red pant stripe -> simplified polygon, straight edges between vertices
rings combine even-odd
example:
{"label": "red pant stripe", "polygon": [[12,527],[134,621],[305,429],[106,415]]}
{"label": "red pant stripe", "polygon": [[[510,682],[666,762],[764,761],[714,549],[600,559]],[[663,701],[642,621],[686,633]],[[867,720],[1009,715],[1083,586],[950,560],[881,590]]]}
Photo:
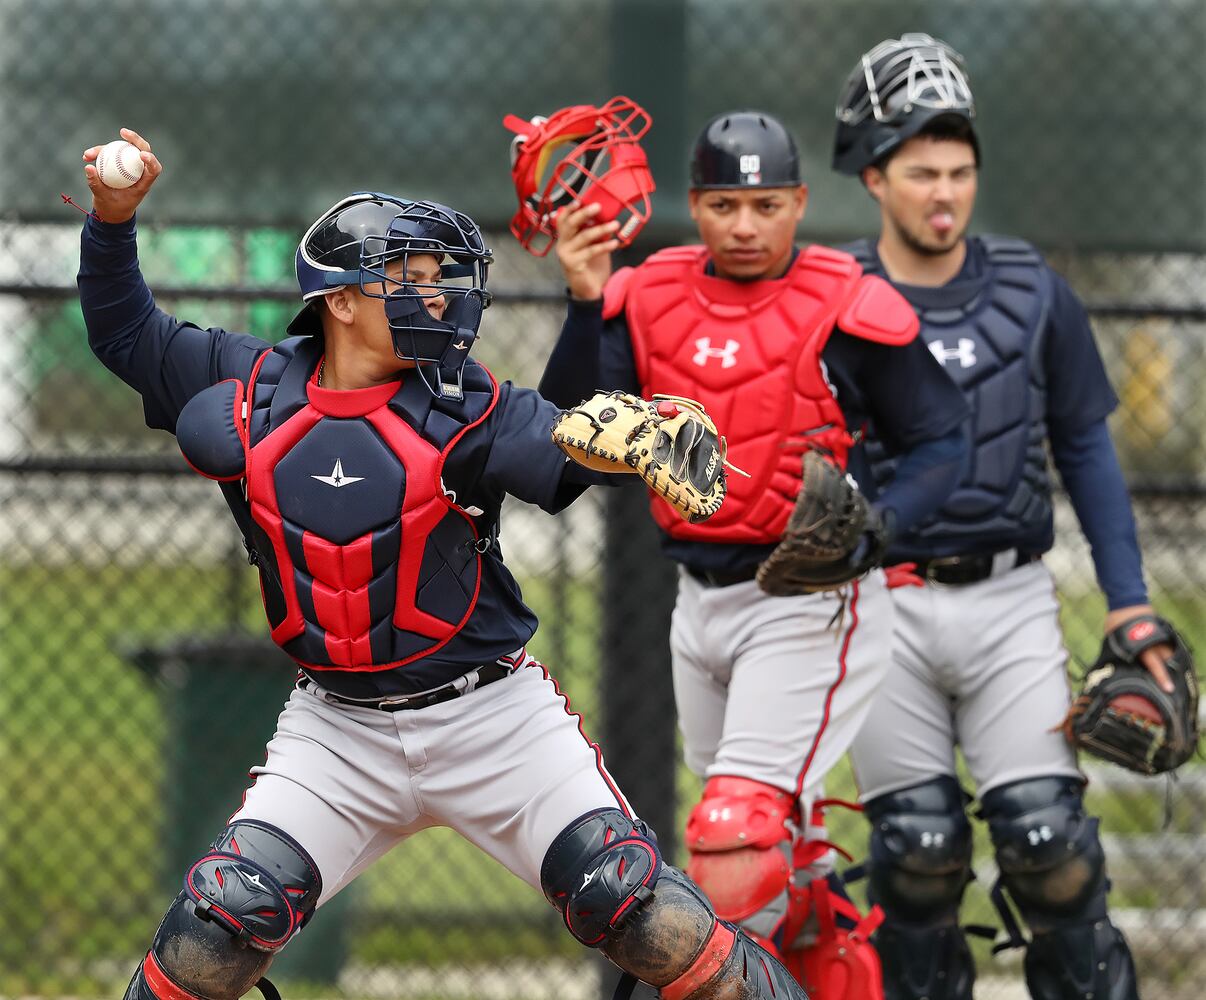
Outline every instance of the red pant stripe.
{"label": "red pant stripe", "polygon": [[856,580],[852,585],[852,594],[850,600],[851,623],[843,642],[839,657],[839,675],[827,692],[821,723],[801,770],[798,775],[795,791],[795,798],[800,799],[808,771],[828,724],[834,695],[847,675],[847,658],[852,639],[857,628],[859,619],[858,614],[859,584]]}

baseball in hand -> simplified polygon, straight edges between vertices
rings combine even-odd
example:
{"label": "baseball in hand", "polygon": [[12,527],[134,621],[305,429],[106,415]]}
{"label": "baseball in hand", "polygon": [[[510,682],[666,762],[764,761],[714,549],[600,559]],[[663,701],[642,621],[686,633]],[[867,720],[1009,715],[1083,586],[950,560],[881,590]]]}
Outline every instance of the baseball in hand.
{"label": "baseball in hand", "polygon": [[138,181],[145,167],[138,148],[126,140],[115,140],[102,147],[95,161],[95,167],[102,183],[111,188],[120,189],[129,187]]}

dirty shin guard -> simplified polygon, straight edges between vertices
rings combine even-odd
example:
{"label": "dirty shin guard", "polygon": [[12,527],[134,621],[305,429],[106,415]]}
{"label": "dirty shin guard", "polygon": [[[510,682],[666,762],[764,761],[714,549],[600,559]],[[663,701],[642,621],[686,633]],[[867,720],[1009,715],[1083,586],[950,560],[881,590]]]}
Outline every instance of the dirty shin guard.
{"label": "dirty shin guard", "polygon": [[604,943],[602,950],[614,964],[635,977],[658,988],[662,1000],[808,1000],[804,991],[777,958],[742,931],[725,922],[717,920],[701,891],[681,872],[665,865],[651,897]]}
{"label": "dirty shin guard", "polygon": [[127,1000],[236,1000],[258,985],[268,1000],[280,1000],[273,986],[262,978],[274,956],[313,912],[322,889],[317,867],[302,847],[281,831],[260,821],[240,820],[228,827],[209,850],[186,874],[184,890],[172,902],[157,931],[151,948],[135,974],[125,994]]}
{"label": "dirty shin guard", "polygon": [[743,933],[718,920],[702,893],[681,871],[662,863],[649,829],[615,809],[591,812],[570,825],[551,845],[542,865],[541,882],[547,898],[562,911],[568,928],[579,941],[600,948],[622,971],[659,989],[664,1000],[807,1000],[803,991],[777,960]]}
{"label": "dirty shin guard", "polygon": [[1096,921],[1065,926],[1057,930],[1035,935],[1027,948],[1024,963],[1026,985],[1033,1000],[1083,1000],[1087,997],[1097,1000],[1139,1000],[1136,971],[1129,947],[1121,932],[1107,918]]}

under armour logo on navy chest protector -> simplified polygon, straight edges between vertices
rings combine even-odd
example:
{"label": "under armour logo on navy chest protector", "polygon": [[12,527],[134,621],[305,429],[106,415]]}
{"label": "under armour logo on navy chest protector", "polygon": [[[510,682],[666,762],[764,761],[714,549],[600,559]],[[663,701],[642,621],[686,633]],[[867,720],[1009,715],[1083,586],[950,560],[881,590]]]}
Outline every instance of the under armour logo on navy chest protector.
{"label": "under armour logo on navy chest protector", "polygon": [[[992,529],[1003,536],[1049,516],[1050,503],[1045,448],[1046,378],[1042,360],[1051,290],[1040,255],[1026,243],[1006,237],[979,236],[984,262],[982,275],[936,288],[898,285],[922,321],[921,334],[933,356],[968,399],[974,411],[972,453],[967,474],[936,516],[916,531],[922,535],[949,536]],[[883,487],[894,473],[894,463],[875,439],[866,448],[876,479]],[[880,269],[879,260],[863,241],[852,249],[868,268]]]}
{"label": "under armour logo on navy chest protector", "polygon": [[961,368],[970,368],[976,364],[976,343],[972,338],[964,337],[958,337],[953,348],[947,347],[946,342],[940,339],[932,340],[927,345],[931,353],[945,368],[948,363],[956,364]]}

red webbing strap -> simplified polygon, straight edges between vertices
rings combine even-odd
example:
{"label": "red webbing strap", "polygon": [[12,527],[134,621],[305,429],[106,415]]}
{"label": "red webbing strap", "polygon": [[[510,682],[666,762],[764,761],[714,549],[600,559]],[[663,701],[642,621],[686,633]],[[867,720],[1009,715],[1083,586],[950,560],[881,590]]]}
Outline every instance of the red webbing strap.
{"label": "red webbing strap", "polygon": [[160,1000],[203,1000],[199,995],[191,992],[178,985],[169,978],[160,965],[152,952],[148,952],[143,963],[143,972],[146,983],[153,994]]}
{"label": "red webbing strap", "polygon": [[733,950],[735,939],[735,932],[718,920],[712,932],[696,960],[674,981],[660,988],[661,1000],[682,1000],[697,990],[715,976]]}

